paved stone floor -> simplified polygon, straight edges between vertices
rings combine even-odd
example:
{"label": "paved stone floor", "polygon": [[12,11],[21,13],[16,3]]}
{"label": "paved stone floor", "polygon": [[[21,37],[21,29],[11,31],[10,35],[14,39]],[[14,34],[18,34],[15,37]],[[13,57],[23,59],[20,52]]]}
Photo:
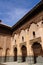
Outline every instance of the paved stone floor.
{"label": "paved stone floor", "polygon": [[6,63],[1,63],[4,65],[28,65],[28,63],[24,63],[12,62],[8,62]]}
{"label": "paved stone floor", "polygon": [[43,65],[43,63],[39,63],[33,64],[29,64],[25,62],[24,63],[12,62],[6,62],[8,63],[4,63],[0,64],[1,65]]}

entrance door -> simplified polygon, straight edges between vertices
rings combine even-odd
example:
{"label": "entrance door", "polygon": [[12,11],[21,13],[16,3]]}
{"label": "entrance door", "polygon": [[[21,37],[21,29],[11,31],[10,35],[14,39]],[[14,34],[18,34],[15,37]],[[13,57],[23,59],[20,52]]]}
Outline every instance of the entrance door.
{"label": "entrance door", "polygon": [[14,51],[14,61],[17,61],[17,48],[15,46]]}
{"label": "entrance door", "polygon": [[21,49],[22,51],[22,62],[25,62],[26,60],[27,52],[27,48],[23,45]]}
{"label": "entrance door", "polygon": [[34,63],[37,63],[37,57],[40,56],[41,56],[42,52],[42,48],[40,43],[36,42],[34,42],[32,46],[33,51],[34,55]]}

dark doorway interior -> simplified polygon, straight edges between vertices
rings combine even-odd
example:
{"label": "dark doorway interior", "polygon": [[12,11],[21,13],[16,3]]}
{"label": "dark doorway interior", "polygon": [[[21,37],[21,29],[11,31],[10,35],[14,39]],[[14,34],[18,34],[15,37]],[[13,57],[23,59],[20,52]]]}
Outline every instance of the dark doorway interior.
{"label": "dark doorway interior", "polygon": [[42,50],[41,44],[37,42],[34,42],[32,46],[33,51],[34,55],[34,63],[37,63],[37,57],[40,56],[41,56]]}
{"label": "dark doorway interior", "polygon": [[27,49],[26,46],[23,45],[21,49],[22,51],[22,62],[25,62],[26,60],[27,53]]}
{"label": "dark doorway interior", "polygon": [[15,46],[14,51],[14,61],[17,61],[17,48]]}

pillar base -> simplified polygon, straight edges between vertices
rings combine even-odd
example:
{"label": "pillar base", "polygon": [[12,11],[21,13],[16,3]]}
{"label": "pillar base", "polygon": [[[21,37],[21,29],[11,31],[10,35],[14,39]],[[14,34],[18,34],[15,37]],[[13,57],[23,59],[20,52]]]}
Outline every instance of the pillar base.
{"label": "pillar base", "polygon": [[36,59],[37,63],[43,63],[43,57],[42,56],[38,56]]}
{"label": "pillar base", "polygon": [[6,58],[6,62],[14,62],[14,57],[12,56],[7,56]]}
{"label": "pillar base", "polygon": [[22,57],[20,56],[17,57],[17,62],[20,63],[22,62]]}
{"label": "pillar base", "polygon": [[26,58],[26,62],[28,62],[30,64],[34,64],[34,60],[33,56],[27,56]]}
{"label": "pillar base", "polygon": [[0,63],[3,63],[5,59],[5,57],[4,56],[0,56]]}

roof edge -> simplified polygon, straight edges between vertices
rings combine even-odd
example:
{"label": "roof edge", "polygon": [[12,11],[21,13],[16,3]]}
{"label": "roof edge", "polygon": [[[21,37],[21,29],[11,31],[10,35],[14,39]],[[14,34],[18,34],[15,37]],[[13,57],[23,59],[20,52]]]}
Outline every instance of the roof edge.
{"label": "roof edge", "polygon": [[30,15],[32,15],[30,14],[34,12],[32,11],[35,11],[39,6],[43,4],[43,0],[42,0],[36,5],[25,15],[15,24],[12,26],[12,30],[13,29],[18,25],[26,18]]}

